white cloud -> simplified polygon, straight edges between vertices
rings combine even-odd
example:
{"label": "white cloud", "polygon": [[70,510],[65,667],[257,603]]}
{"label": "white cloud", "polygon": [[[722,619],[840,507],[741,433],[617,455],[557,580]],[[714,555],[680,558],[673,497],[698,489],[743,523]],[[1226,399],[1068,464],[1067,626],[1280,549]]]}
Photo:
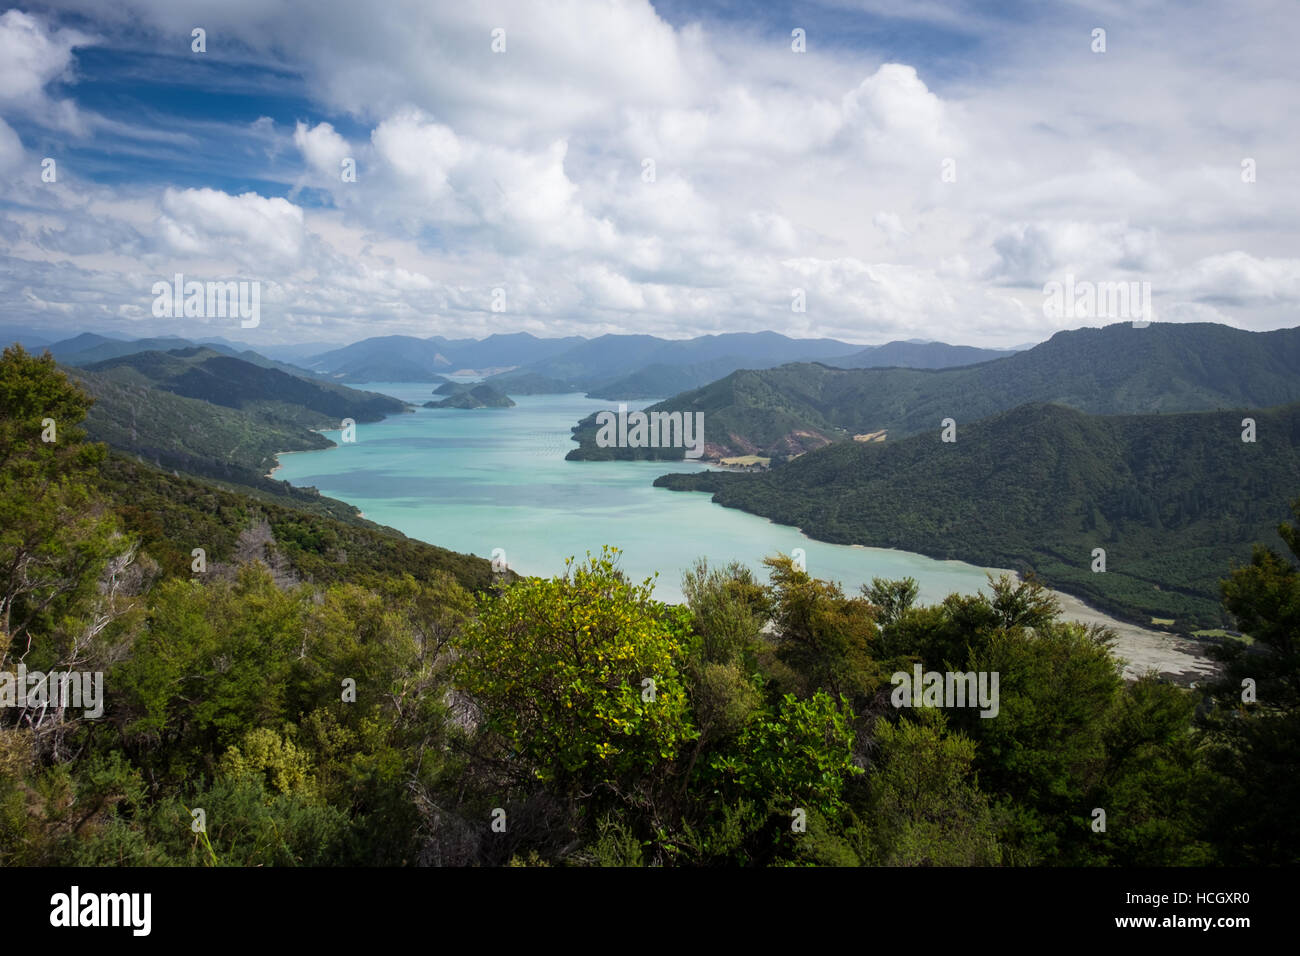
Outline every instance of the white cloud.
{"label": "white cloud", "polygon": [[71,71],[73,62],[72,49],[94,43],[93,38],[72,29],[50,30],[44,21],[15,9],[0,14],[0,110],[26,114],[46,125],[81,134],[85,132],[84,119],[70,100],[52,101],[46,95],[44,87],[53,80],[67,76]]}
{"label": "white cloud", "polygon": [[451,169],[461,161],[462,153],[459,139],[449,127],[432,121],[418,110],[406,110],[382,122],[374,131],[371,138],[378,155],[403,177],[416,183],[426,200],[440,200],[450,195],[449,173]]}
{"label": "white cloud", "polygon": [[[806,55],[757,20],[672,26],[646,0],[516,0],[486,5],[397,1],[359,18],[349,0],[211,5],[192,0],[126,0],[111,9],[89,0],[54,0],[81,11],[107,44],[125,26],[183,38],[199,19],[247,56],[300,76],[318,113],[253,124],[257,154],[293,160],[279,175],[294,201],[208,189],[71,185],[24,194],[23,237],[9,252],[106,277],[125,263],[145,272],[191,258],[275,277],[285,336],[307,327],[348,334],[403,330],[473,334],[499,330],[501,320],[487,311],[492,287],[509,284],[511,324],[559,334],[623,328],[671,334],[764,327],[871,342],[901,336],[1013,345],[1055,329],[1041,311],[1041,284],[1070,271],[1083,280],[1150,279],[1161,318],[1215,315],[1249,326],[1289,321],[1281,306],[1294,300],[1300,184],[1284,173],[1300,145],[1300,131],[1287,121],[1285,84],[1259,63],[1289,63],[1297,24],[1248,13],[1230,20],[1196,2],[1157,30],[1149,13],[1116,4],[1106,12],[1116,43],[1104,59],[1091,54],[1070,13],[1045,10],[1021,25],[964,6],[960,17],[929,4],[872,3],[879,15],[961,31],[973,42],[940,60],[910,62],[897,50],[834,47],[812,30]],[[46,98],[54,126],[90,115],[48,98],[49,84],[74,73],[80,35],[13,11],[0,18],[0,42],[21,40],[19,61],[0,61],[0,106]],[[22,152],[15,133],[0,120],[0,167]],[[789,290],[802,283],[809,289],[809,312],[790,313]],[[1249,154],[1259,162],[1259,182],[1241,183],[1240,160]],[[295,190],[309,184],[334,200],[321,209]],[[339,180],[342,157],[357,159],[358,182]],[[939,161],[957,159],[958,181],[941,182]],[[491,30],[506,29],[507,52],[491,53]],[[60,302],[54,279],[37,291],[41,302]],[[102,121],[86,122],[92,135],[118,135]],[[641,179],[646,157],[656,161],[655,182]]]}
{"label": "white cloud", "polygon": [[960,139],[948,118],[946,109],[938,97],[927,88],[914,67],[897,63],[886,63],[842,99],[845,124],[868,158],[880,161],[909,163],[924,162],[932,165],[958,151]]}
{"label": "white cloud", "polygon": [[230,257],[253,269],[268,267],[293,268],[300,259],[305,239],[303,209],[283,199],[262,197],[252,192],[233,196],[218,190],[204,189],[167,189],[162,196],[162,213],[156,224],[158,237],[168,251],[183,256]]}
{"label": "white cloud", "polygon": [[18,135],[4,120],[0,118],[0,174],[11,172],[17,168],[24,158],[24,152],[22,143]]}
{"label": "white cloud", "polygon": [[890,245],[895,245],[911,235],[903,224],[900,216],[895,213],[880,211],[874,216],[872,222],[885,236]]}
{"label": "white cloud", "polygon": [[338,134],[330,123],[323,122],[309,128],[304,122],[297,122],[293,138],[294,144],[299,150],[311,168],[324,176],[340,179],[341,163],[344,158],[351,156],[352,151],[346,140]]}
{"label": "white cloud", "polygon": [[1177,291],[1208,303],[1235,305],[1281,301],[1291,304],[1300,303],[1300,258],[1257,258],[1238,250],[1204,258],[1176,274],[1173,284]]}
{"label": "white cloud", "polygon": [[1021,285],[1040,286],[1063,270],[1098,282],[1111,277],[1106,274],[1121,271],[1150,271],[1163,265],[1158,238],[1153,231],[1134,229],[1124,223],[1067,221],[1008,224],[991,243],[997,260],[986,274],[988,278]]}

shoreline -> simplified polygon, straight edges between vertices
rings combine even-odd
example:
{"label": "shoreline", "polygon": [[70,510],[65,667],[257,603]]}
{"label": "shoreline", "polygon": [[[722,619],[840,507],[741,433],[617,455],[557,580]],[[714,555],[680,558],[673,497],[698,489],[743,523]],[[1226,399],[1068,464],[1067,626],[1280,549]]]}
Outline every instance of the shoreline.
{"label": "shoreline", "polygon": [[274,478],[275,473],[282,467],[280,460],[281,456],[303,453],[309,451],[321,451],[329,449],[304,449],[295,451],[286,451],[275,453],[273,457],[275,463],[271,469],[263,476],[267,478]]}
{"label": "shoreline", "polygon": [[[1058,619],[1086,624],[1100,624],[1110,629],[1116,637],[1112,650],[1114,656],[1123,661],[1123,676],[1129,680],[1134,680],[1153,669],[1162,677],[1183,685],[1215,676],[1219,670],[1218,663],[1209,658],[1206,652],[1208,645],[1187,635],[1155,630],[1121,620],[1088,604],[1082,599],[1063,591],[1047,587],[1059,605]],[[1019,583],[1024,579],[1019,573],[1008,569],[986,569],[993,573],[1005,573]]]}
{"label": "shoreline", "polygon": [[[1164,678],[1183,685],[1215,674],[1219,666],[1205,654],[1209,645],[1185,635],[1155,630],[1125,621],[1089,605],[1082,599],[1066,592],[1044,585],[1059,605],[1059,620],[1102,625],[1110,630],[1116,637],[1113,647],[1114,656],[1122,660],[1124,678],[1132,680],[1153,669]],[[795,526],[778,522],[764,515],[712,501],[720,506],[762,518],[770,524],[794,528],[801,536],[818,543],[906,555],[915,555],[935,561],[974,568],[996,578],[1005,574],[1018,584],[1024,580],[1019,573],[1010,569],[990,567],[959,559],[941,558],[896,548],[884,548],[856,543],[845,545],[839,542],[824,541]],[[281,455],[329,449],[305,449],[300,451],[286,451],[276,455],[276,463],[265,477],[272,478],[281,468]],[[705,467],[718,467],[718,463],[700,462]],[[358,517],[365,518],[365,513],[358,508]]]}
{"label": "shoreline", "polygon": [[[275,473],[280,470],[282,466],[280,458],[285,455],[299,454],[313,452],[327,451],[331,449],[326,448],[324,449],[304,449],[300,450],[279,452],[274,455],[275,465],[266,473],[265,478],[277,480],[284,480],[294,488],[301,486],[296,486],[284,479],[274,479]],[[334,499],[342,502],[347,505],[356,509],[358,518],[366,519],[366,517],[363,511],[353,504],[342,499]]]}
{"label": "shoreline", "polygon": [[[1044,588],[1056,599],[1059,609],[1058,620],[1099,625],[1109,628],[1116,638],[1112,648],[1112,655],[1121,661],[1125,680],[1133,680],[1154,669],[1159,676],[1184,686],[1217,675],[1220,666],[1207,655],[1208,644],[1185,634],[1159,631],[1126,621],[1090,605],[1081,598],[1044,584]],[[957,559],[940,559],[916,552],[851,543],[846,547],[904,554],[916,554],[936,561],[967,565],[981,570],[995,578],[1005,574],[1017,583],[1023,583],[1023,575],[1012,569],[988,567]],[[807,539],[824,544],[837,544],[818,539],[797,526],[781,525],[794,528]],[[756,515],[773,524],[782,524],[764,516]],[[754,514],[738,508],[742,513]]]}

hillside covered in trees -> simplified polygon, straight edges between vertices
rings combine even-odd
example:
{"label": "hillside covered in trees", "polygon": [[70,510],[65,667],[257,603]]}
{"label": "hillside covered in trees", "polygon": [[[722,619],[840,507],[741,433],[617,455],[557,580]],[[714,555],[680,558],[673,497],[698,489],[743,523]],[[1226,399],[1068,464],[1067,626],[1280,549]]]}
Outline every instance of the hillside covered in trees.
{"label": "hillside covered in trees", "polygon": [[[1241,412],[1209,412],[1171,415],[1097,416],[1050,404],[1027,405],[956,429],[947,443],[939,430],[897,441],[839,443],[805,455],[763,474],[739,474],[709,471],[660,477],[655,484],[669,489],[711,492],[715,501],[798,527],[812,537],[837,543],[896,548],[936,557],[1036,573],[1046,582],[1144,624],[1152,617],[1173,618],[1178,627],[1219,627],[1224,621],[1216,584],[1226,568],[1249,561],[1251,541],[1282,545],[1274,531],[1300,483],[1300,403],[1252,413],[1254,441],[1244,441]],[[1105,551],[1105,573],[1093,571],[1097,547]]]}
{"label": "hillside covered in trees", "polygon": [[[1210,323],[1155,323],[1142,329],[1123,324],[1061,332],[1030,350],[971,366],[931,370],[900,368],[835,368],[819,363],[791,364],[772,369],[739,371],[710,384],[652,405],[648,411],[703,412],[707,458],[755,454],[778,459],[788,458],[852,436],[885,431],[889,440],[937,430],[946,417],[964,425],[1028,403],[1053,403],[1100,415],[1186,412],[1202,410],[1267,408],[1300,400],[1300,328],[1254,333]],[[576,425],[574,435],[580,446],[567,455],[573,461],[641,458],[682,459],[682,448],[604,448],[597,446],[594,414]]]}
{"label": "hillside covered in trees", "polygon": [[[0,672],[73,670],[103,674],[102,714],[30,700],[0,707],[0,865],[671,865],[1146,865],[1295,863],[1300,852],[1300,786],[1293,771],[1300,739],[1300,531],[1282,526],[1286,552],[1261,548],[1223,584],[1225,605],[1254,643],[1225,645],[1223,683],[1191,692],[1150,678],[1125,683],[1103,632],[1058,620],[1051,599],[1034,583],[996,582],[990,592],[918,607],[912,581],[876,581],[857,596],[810,577],[786,558],[769,559],[766,583],[743,568],[698,566],[685,578],[686,605],[666,605],[619,571],[615,551],[587,557],[554,579],[492,577],[485,563],[108,458],[80,429],[90,399],[53,365],[12,348],[0,360]],[[996,717],[968,708],[896,707],[891,675],[917,667],[1001,675]],[[208,562],[196,567],[191,548],[206,547]]]}

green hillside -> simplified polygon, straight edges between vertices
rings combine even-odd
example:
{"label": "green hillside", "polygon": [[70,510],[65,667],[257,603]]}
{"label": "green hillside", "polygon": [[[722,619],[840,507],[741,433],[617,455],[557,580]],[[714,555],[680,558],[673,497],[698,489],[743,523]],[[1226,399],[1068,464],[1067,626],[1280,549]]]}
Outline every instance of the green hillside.
{"label": "green hillside", "polygon": [[191,348],[163,352],[151,351],[131,354],[84,366],[87,370],[124,383],[149,385],[174,394],[244,411],[264,421],[298,425],[309,428],[337,428],[344,417],[364,423],[407,410],[405,403],[384,395],[352,389],[340,385],[309,380],[272,368],[267,368],[205,348]]}
{"label": "green hillside", "polygon": [[135,381],[123,381],[121,376],[93,372],[78,367],[63,370],[96,400],[87,416],[85,428],[92,439],[140,457],[160,467],[247,485],[288,487],[282,482],[272,482],[262,477],[274,467],[276,453],[328,448],[335,444],[320,434],[293,424],[261,420],[243,411],[181,396]]}
{"label": "green hillside", "polygon": [[[1032,349],[978,365],[937,370],[891,368],[839,369],[820,364],[794,364],[763,371],[739,371],[715,383],[652,405],[650,410],[703,411],[707,456],[754,454],[783,458],[855,435],[886,430],[890,440],[931,430],[937,433],[945,417],[965,424],[1030,402],[1051,402],[1098,414],[1126,414],[1268,407],[1300,400],[1300,328],[1261,333],[1246,332],[1220,325],[1156,323],[1140,329],[1124,324],[1062,332]],[[572,460],[645,457],[681,458],[680,449],[602,449],[595,446],[595,415],[579,423],[575,435],[581,446],[568,455]]]}
{"label": "green hillside", "polygon": [[[203,547],[209,564],[223,564],[256,557],[267,559],[296,577],[323,585],[336,582],[376,585],[387,577],[410,573],[423,579],[444,571],[470,590],[486,589],[492,582],[491,564],[485,559],[457,553],[407,537],[394,529],[355,517],[355,508],[349,515],[331,515],[306,509],[301,501],[267,496],[245,488],[225,488],[189,478],[165,473],[115,454],[104,462],[99,473],[99,486],[111,500],[124,529],[139,539],[142,549],[158,562],[164,573],[188,576],[193,547]],[[271,538],[266,554],[254,553],[240,535],[262,525]]]}
{"label": "green hillside", "polygon": [[[955,443],[942,443],[938,431],[890,443],[838,443],[761,474],[708,472],[660,477],[658,487],[712,492],[715,501],[792,525],[821,540],[909,550],[937,558],[1028,571],[1107,610],[1147,623],[1151,617],[1174,618],[1179,627],[1222,622],[1217,583],[1225,567],[1249,561],[1252,540],[1278,545],[1275,530],[1300,486],[1300,403],[1250,414],[1257,422],[1257,442],[1242,442],[1242,412],[1101,417],[1055,405],[1035,404],[957,428]],[[1106,573],[1091,571],[1093,548],[1106,550]]]}
{"label": "green hillside", "polygon": [[[485,560],[449,553],[360,522],[339,522],[106,455],[79,427],[90,401],[53,363],[10,348],[0,359],[0,673],[77,670],[102,677],[102,692],[71,706],[9,695],[0,709],[0,867],[243,866],[702,866],[1279,866],[1297,862],[1300,580],[1300,526],[1281,527],[1287,551],[1258,550],[1222,583],[1225,608],[1254,641],[1222,643],[1223,679],[1185,689],[1152,676],[1126,681],[1104,630],[1064,620],[1039,584],[999,580],[985,592],[918,606],[914,581],[874,581],[857,595],[809,575],[788,556],[768,557],[766,582],[745,566],[696,564],[682,580],[685,604],[665,605],[624,573],[608,547],[549,579],[493,574]],[[1247,520],[1296,436],[1294,407],[1260,415],[1258,445],[1228,449],[1226,416],[1177,416],[1178,421],[1102,420],[1040,405],[969,430],[937,453],[921,439],[868,449],[839,446],[800,461],[860,450],[868,467],[900,455],[915,480],[956,457],[1008,484],[1027,459],[1038,482],[1091,494],[1108,459],[1121,454],[1148,483],[1213,491],[1213,501],[1183,500],[1187,514],[1216,517],[1233,461],[1250,456],[1233,515]],[[894,685],[918,669],[967,672],[980,699],[938,702]],[[1180,441],[1208,464],[1202,473],[1167,468]],[[1107,810],[1105,839],[1088,824],[1093,806]],[[1242,678],[1258,685],[1259,703],[1243,700]],[[44,439],[49,417],[59,422],[57,441]],[[1093,448],[1103,461],[1075,474]],[[963,505],[957,494],[930,518]]]}

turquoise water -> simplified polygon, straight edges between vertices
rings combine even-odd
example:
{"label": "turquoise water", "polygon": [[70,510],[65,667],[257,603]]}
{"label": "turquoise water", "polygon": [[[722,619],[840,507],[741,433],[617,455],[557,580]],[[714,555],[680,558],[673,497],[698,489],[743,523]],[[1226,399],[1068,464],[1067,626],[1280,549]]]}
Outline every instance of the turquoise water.
{"label": "turquoise water", "polygon": [[[563,457],[573,445],[569,429],[581,418],[611,404],[576,395],[514,396],[517,407],[505,409],[423,409],[356,427],[356,441],[330,449],[281,455],[276,478],[308,486],[359,507],[367,518],[432,544],[489,558],[500,547],[511,569],[530,576],[561,573],[566,556],[597,553],[605,543],[622,549],[621,567],[639,581],[659,572],[654,594],[662,600],[680,601],[680,576],[701,555],[718,564],[741,560],[766,579],[761,562],[766,555],[803,548],[809,574],[841,582],[849,593],[874,577],[915,577],[922,601],[937,601],[954,591],[970,593],[987,586],[984,570],[960,562],[935,560],[906,552],[828,544],[810,540],[796,529],[711,503],[707,494],[672,492],[652,487],[653,478],[668,472],[700,470],[700,464],[655,462],[567,462]],[[417,405],[433,398],[430,384],[384,383],[365,387]],[[650,403],[628,403],[631,411]],[[324,433],[337,443],[339,432]]]}

